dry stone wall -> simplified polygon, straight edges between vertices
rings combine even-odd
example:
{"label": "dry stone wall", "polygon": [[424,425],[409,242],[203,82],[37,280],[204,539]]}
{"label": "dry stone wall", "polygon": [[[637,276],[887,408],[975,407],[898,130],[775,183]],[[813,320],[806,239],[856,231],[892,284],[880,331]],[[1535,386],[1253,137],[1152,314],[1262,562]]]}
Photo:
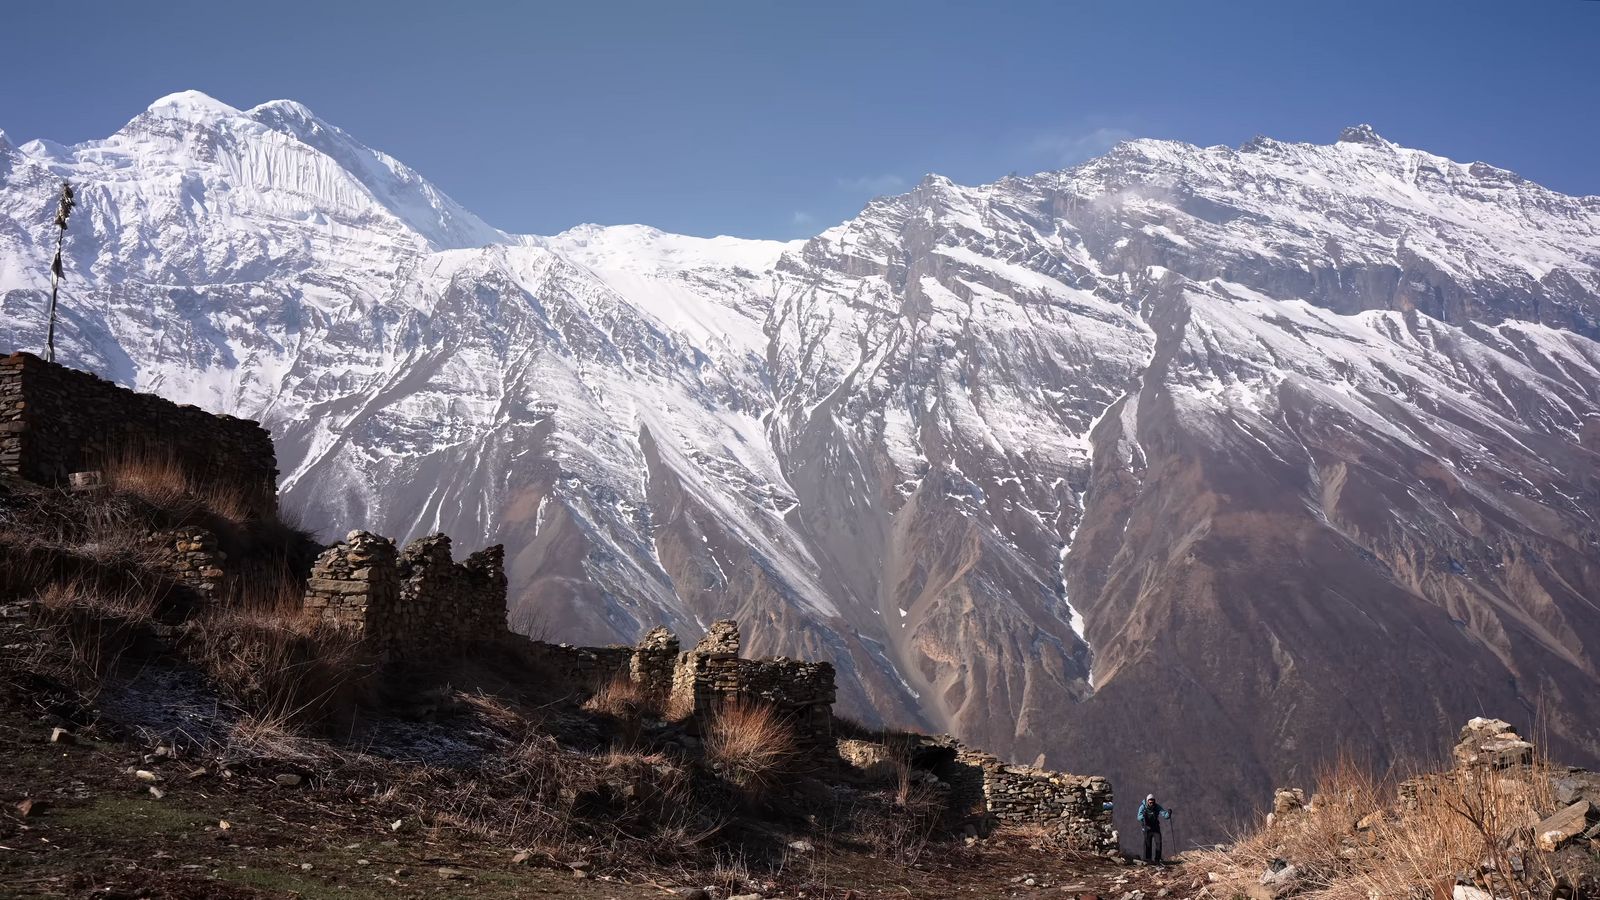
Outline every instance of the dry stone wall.
{"label": "dry stone wall", "polygon": [[378,640],[387,632],[388,615],[399,600],[399,581],[396,565],[397,556],[393,541],[369,532],[356,530],[349,533],[344,540],[329,547],[316,559],[307,582],[302,608],[310,616],[356,634]]}
{"label": "dry stone wall", "polygon": [[680,647],[679,639],[664,627],[657,627],[646,634],[635,647],[631,655],[629,669],[632,680],[644,688],[647,693],[665,699],[670,693]]}
{"label": "dry stone wall", "polygon": [[37,483],[49,485],[66,484],[73,473],[100,468],[117,455],[156,451],[170,456],[198,480],[210,478],[240,489],[254,514],[267,515],[276,511],[276,462],[270,433],[256,422],[207,412],[192,406],[179,405],[158,396],[128,390],[96,376],[19,352],[0,358],[0,469]]}
{"label": "dry stone wall", "polygon": [[507,637],[507,582],[503,570],[503,547],[497,544],[474,553],[458,564],[452,559],[450,538],[440,533],[412,541],[399,554],[397,570],[400,581],[399,602],[391,611],[386,624],[388,640],[401,651],[427,651],[440,646],[453,649]]}
{"label": "dry stone wall", "polygon": [[601,647],[586,647],[529,640],[522,648],[523,656],[552,689],[575,698],[586,698],[614,679],[629,675],[635,653],[635,649],[624,645]]}
{"label": "dry stone wall", "polygon": [[835,673],[831,663],[802,661],[783,658],[758,660],[740,659],[740,638],[736,622],[724,619],[713,624],[707,635],[693,649],[680,655],[673,673],[670,705],[675,709],[690,712],[694,721],[703,721],[720,703],[746,699],[774,706],[791,721],[801,744],[831,745],[831,708],[836,696]]}
{"label": "dry stone wall", "polygon": [[1038,767],[1007,764],[992,755],[963,748],[957,755],[957,764],[980,771],[987,814],[1001,823],[1043,825],[1050,827],[1083,849],[1098,852],[1115,852],[1118,848],[1118,837],[1112,821],[1113,790],[1108,780],[1098,776],[1080,776],[1046,770]]}
{"label": "dry stone wall", "polygon": [[303,607],[310,615],[361,635],[379,652],[394,657],[425,657],[455,652],[474,644],[501,640],[509,635],[506,625],[506,580],[502,569],[503,549],[498,545],[476,552],[459,564],[452,559],[449,538],[440,534],[417,539],[398,552],[390,539],[364,531],[353,531],[319,556],[308,579]]}
{"label": "dry stone wall", "polygon": [[218,548],[217,538],[211,531],[198,527],[184,527],[152,535],[152,542],[161,555],[165,565],[176,580],[206,597],[214,597],[225,576],[223,567],[227,555]]}

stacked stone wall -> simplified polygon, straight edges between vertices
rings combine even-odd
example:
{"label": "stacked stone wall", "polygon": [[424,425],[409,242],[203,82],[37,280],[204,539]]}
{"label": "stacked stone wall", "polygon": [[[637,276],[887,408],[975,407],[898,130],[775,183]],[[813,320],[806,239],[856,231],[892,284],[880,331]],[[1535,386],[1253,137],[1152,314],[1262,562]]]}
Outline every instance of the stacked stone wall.
{"label": "stacked stone wall", "polygon": [[634,648],[630,659],[629,672],[631,679],[651,695],[664,699],[670,695],[680,645],[678,639],[665,627],[657,627],[645,635]]}
{"label": "stacked stone wall", "polygon": [[472,554],[458,564],[452,560],[450,538],[440,533],[414,540],[399,553],[397,568],[400,583],[398,603],[389,612],[382,637],[390,647],[405,655],[421,655],[439,649],[457,649],[479,643],[497,641],[507,636],[507,582],[503,570],[503,548],[498,544]]}
{"label": "stacked stone wall", "polygon": [[207,529],[196,527],[184,527],[152,535],[152,542],[160,554],[165,566],[177,581],[207,597],[214,597],[225,576],[223,567],[227,555],[219,549],[216,536]]}
{"label": "stacked stone wall", "polygon": [[344,630],[369,638],[378,639],[386,632],[389,612],[399,600],[399,580],[396,568],[397,555],[392,541],[365,531],[352,531],[340,542],[326,549],[315,561],[307,583],[302,607],[308,615]]}
{"label": "stacked stone wall", "polygon": [[355,531],[319,555],[308,580],[303,606],[310,615],[363,636],[373,648],[386,655],[404,658],[421,658],[456,652],[471,645],[502,640],[509,635],[506,625],[506,580],[502,570],[503,550],[498,544],[473,554],[459,564],[451,559],[450,538],[440,534],[417,539],[398,552],[391,540],[365,531]]}
{"label": "stacked stone wall", "polygon": [[256,422],[180,405],[157,396],[128,390],[94,375],[55,364],[25,352],[0,357],[0,469],[38,484],[65,485],[72,474],[102,468],[121,454],[159,453],[170,457],[194,478],[238,487],[253,514],[268,515],[276,511],[276,464],[271,435]]}
{"label": "stacked stone wall", "polygon": [[796,736],[804,744],[831,745],[831,708],[836,696],[834,667],[828,662],[808,662],[783,658],[756,660],[739,658],[740,639],[736,622],[725,620],[714,623],[708,633],[694,649],[680,655],[673,673],[670,705],[675,709],[691,712],[694,721],[702,721],[722,703],[743,700],[758,702],[777,708],[795,727]]}
{"label": "stacked stone wall", "polygon": [[963,748],[957,756],[957,764],[980,771],[986,812],[1000,823],[1042,825],[1051,827],[1084,849],[1099,852],[1115,852],[1118,846],[1110,806],[1113,801],[1112,787],[1106,779],[1096,776],[1081,776],[1051,771],[1032,766],[1010,765],[989,754]]}
{"label": "stacked stone wall", "polygon": [[635,653],[635,649],[624,645],[601,647],[584,647],[535,641],[528,641],[521,652],[548,686],[559,692],[575,698],[587,698],[600,688],[617,678],[630,675]]}

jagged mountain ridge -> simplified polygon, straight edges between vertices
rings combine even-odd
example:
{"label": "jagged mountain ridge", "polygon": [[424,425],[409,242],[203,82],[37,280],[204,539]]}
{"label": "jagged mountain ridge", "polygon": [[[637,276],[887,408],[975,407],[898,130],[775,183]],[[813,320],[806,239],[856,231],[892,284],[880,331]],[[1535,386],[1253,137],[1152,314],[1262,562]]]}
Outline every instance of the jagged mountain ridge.
{"label": "jagged mountain ridge", "polygon": [[162,99],[111,138],[74,147],[0,144],[0,341],[23,348],[39,344],[54,191],[69,176],[83,201],[70,237],[61,358],[143,389],[264,420],[277,434],[286,496],[314,525],[504,540],[522,626],[585,642],[626,639],[663,620],[687,635],[717,615],[745,621],[754,652],[827,656],[841,665],[841,701],[860,714],[955,732],[1014,755],[1169,791],[1215,811],[1239,811],[1337,746],[1384,759],[1425,750],[1463,714],[1547,705],[1564,757],[1596,758],[1596,651],[1600,630],[1600,198],[1564,197],[1502,170],[1399,147],[1360,127],[1326,147],[1257,139],[1238,149],[1135,140],[1076,168],[967,188],[934,176],[808,241],[787,244],[583,226],[553,237],[508,236],[479,221],[413,172],[286,100],[241,111],[192,92]]}

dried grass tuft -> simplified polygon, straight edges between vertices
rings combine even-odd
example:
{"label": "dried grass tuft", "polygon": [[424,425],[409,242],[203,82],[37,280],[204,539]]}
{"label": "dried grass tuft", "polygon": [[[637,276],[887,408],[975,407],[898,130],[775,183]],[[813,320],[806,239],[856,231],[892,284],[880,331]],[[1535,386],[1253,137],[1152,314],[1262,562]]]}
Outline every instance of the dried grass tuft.
{"label": "dried grass tuft", "polygon": [[741,699],[720,703],[711,713],[704,729],[704,746],[707,759],[720,766],[730,781],[747,788],[765,787],[780,773],[793,757],[797,748],[794,729],[772,705]]}
{"label": "dried grass tuft", "polygon": [[1492,895],[1521,899],[1547,896],[1555,883],[1551,857],[1534,846],[1531,826],[1554,809],[1550,766],[1543,760],[1522,768],[1450,770],[1421,775],[1415,803],[1402,802],[1395,778],[1380,778],[1345,758],[1323,771],[1309,806],[1264,823],[1229,845],[1185,854],[1190,866],[1219,875],[1223,884],[1242,890],[1255,883],[1274,858],[1293,863],[1302,880],[1301,896],[1315,900],[1377,900],[1426,896],[1438,885],[1452,885],[1460,871],[1478,871]]}
{"label": "dried grass tuft", "polygon": [[218,517],[237,526],[260,519],[267,505],[261,496],[259,486],[249,485],[223,471],[198,471],[186,464],[172,450],[147,447],[128,447],[110,455],[102,461],[102,476],[113,493],[134,497],[180,520],[189,520],[207,515]]}
{"label": "dried grass tuft", "polygon": [[275,598],[269,593],[255,602],[214,608],[185,626],[185,652],[228,697],[256,717],[288,727],[311,727],[324,725],[353,704],[354,695],[373,668],[358,638],[325,622],[305,616],[284,592]]}

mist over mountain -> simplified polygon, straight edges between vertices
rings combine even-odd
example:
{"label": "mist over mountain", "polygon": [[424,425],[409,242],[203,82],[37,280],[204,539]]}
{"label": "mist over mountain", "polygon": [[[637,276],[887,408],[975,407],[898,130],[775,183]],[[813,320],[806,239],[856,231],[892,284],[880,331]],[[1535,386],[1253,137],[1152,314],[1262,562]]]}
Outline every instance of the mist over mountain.
{"label": "mist over mountain", "polygon": [[61,361],[207,409],[260,419],[276,435],[285,503],[325,530],[360,526],[402,538],[443,529],[463,545],[504,541],[516,625],[580,643],[631,640],[658,623],[692,636],[717,617],[738,618],[751,652],[833,659],[844,709],[864,719],[952,732],[1013,757],[1111,777],[1128,798],[1152,789],[1195,811],[1206,834],[1342,749],[1380,763],[1428,753],[1470,714],[1541,716],[1560,759],[1600,761],[1600,198],[1563,196],[1501,169],[1398,146],[1360,125],[1326,146],[1256,139],[1237,149],[1138,139],[1073,168],[967,187],[935,175],[804,242],[685,237],[640,226],[581,226],[551,237],[510,235],[489,226],[410,169],[287,100],[239,110],[190,91],[161,99],[111,137],[74,146],[0,140],[0,347],[42,345],[55,198],[64,178],[77,189],[57,342]]}

